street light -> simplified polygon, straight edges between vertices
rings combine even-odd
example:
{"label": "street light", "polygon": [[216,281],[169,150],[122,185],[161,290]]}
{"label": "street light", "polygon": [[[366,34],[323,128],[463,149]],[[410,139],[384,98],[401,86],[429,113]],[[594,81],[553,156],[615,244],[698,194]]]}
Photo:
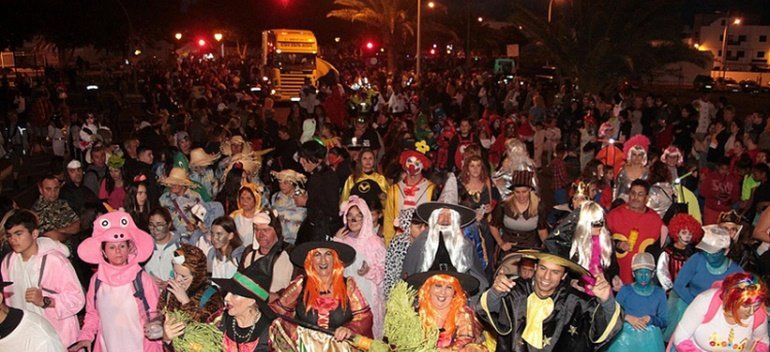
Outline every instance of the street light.
{"label": "street light", "polygon": [[[720,77],[725,78],[726,73],[726,69],[727,53],[726,48],[728,33],[728,29],[730,24],[729,17],[729,13],[724,19],[724,27],[722,37],[722,43],[721,48],[722,56],[721,69],[722,73]],[[734,25],[740,25],[743,19],[739,18],[736,18],[732,21]]]}
{"label": "street light", "polygon": [[431,1],[427,3],[428,7],[432,9],[435,8],[435,2]]}
{"label": "street light", "polygon": [[478,17],[477,19],[479,23],[483,22],[484,21],[483,17]]}
{"label": "street light", "polygon": [[174,36],[176,40],[181,40],[183,36],[182,33],[178,32],[177,31]]}
{"label": "street light", "polygon": [[198,40],[198,44],[200,47],[204,47],[206,45],[206,41],[204,39],[200,39]]}
{"label": "street light", "polygon": [[225,55],[224,48],[224,43],[222,42],[223,36],[223,34],[218,32],[216,33],[214,33],[214,39],[218,42],[220,42],[220,46],[221,56],[224,60]]}

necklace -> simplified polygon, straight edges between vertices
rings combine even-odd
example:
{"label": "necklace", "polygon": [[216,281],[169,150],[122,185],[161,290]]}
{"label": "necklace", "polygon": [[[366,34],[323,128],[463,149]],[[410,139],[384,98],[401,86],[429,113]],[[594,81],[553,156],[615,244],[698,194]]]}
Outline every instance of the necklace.
{"label": "necklace", "polygon": [[258,312],[253,323],[246,334],[242,335],[238,333],[238,328],[235,317],[232,317],[231,325],[234,339],[236,343],[241,343],[250,341],[252,335],[256,326],[256,322],[261,318]]}

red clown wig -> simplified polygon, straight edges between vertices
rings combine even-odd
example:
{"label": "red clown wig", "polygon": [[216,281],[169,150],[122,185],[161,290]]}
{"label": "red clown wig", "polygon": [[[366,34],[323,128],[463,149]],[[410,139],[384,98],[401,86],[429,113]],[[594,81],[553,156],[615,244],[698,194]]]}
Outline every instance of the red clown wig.
{"label": "red clown wig", "polygon": [[694,245],[700,242],[704,233],[700,223],[692,216],[686,213],[679,213],[671,218],[668,225],[669,235],[674,242],[679,241],[679,232],[684,229],[687,229],[692,235],[691,243]]}
{"label": "red clown wig", "polygon": [[738,311],[741,306],[750,305],[760,302],[759,310],[766,310],[765,303],[768,298],[768,289],[765,283],[757,276],[753,274],[744,272],[739,272],[728,276],[723,280],[720,296],[723,303],[723,308],[725,312],[730,314],[740,325],[745,326],[741,320]]}

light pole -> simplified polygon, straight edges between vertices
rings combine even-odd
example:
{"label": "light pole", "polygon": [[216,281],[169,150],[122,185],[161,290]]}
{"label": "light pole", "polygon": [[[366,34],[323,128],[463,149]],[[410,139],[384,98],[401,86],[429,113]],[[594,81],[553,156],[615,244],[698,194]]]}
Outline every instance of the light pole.
{"label": "light pole", "polygon": [[421,69],[421,8],[422,0],[417,0],[417,27],[416,32],[417,30],[416,41],[416,52],[415,56],[416,62],[416,68],[415,79],[418,83],[420,81]]}
{"label": "light pole", "polygon": [[[728,33],[728,29],[730,24],[729,21],[729,14],[724,19],[724,27],[722,36],[721,55],[722,60],[721,65],[721,78],[725,78],[726,73],[726,69],[727,53],[726,48]],[[742,24],[740,18],[734,18],[733,24],[738,25]]]}
{"label": "light pole", "polygon": [[225,56],[224,49],[224,43],[220,41],[222,41],[223,37],[222,33],[221,33],[218,32],[214,34],[214,39],[218,42],[220,42],[221,56],[223,60]]}
{"label": "light pole", "polygon": [[550,25],[552,18],[552,11],[554,0],[549,0],[548,13],[548,22]]}

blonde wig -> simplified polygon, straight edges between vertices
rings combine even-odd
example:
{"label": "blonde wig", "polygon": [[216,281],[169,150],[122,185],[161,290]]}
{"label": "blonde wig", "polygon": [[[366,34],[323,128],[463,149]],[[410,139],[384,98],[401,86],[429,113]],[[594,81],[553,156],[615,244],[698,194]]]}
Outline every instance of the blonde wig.
{"label": "blonde wig", "polygon": [[[570,257],[576,260],[576,262],[589,271],[592,253],[592,223],[606,220],[603,208],[592,200],[583,204],[581,208],[570,251]],[[610,233],[605,224],[601,229],[599,236],[599,241],[601,248],[601,264],[604,269],[610,266],[613,249]]]}

